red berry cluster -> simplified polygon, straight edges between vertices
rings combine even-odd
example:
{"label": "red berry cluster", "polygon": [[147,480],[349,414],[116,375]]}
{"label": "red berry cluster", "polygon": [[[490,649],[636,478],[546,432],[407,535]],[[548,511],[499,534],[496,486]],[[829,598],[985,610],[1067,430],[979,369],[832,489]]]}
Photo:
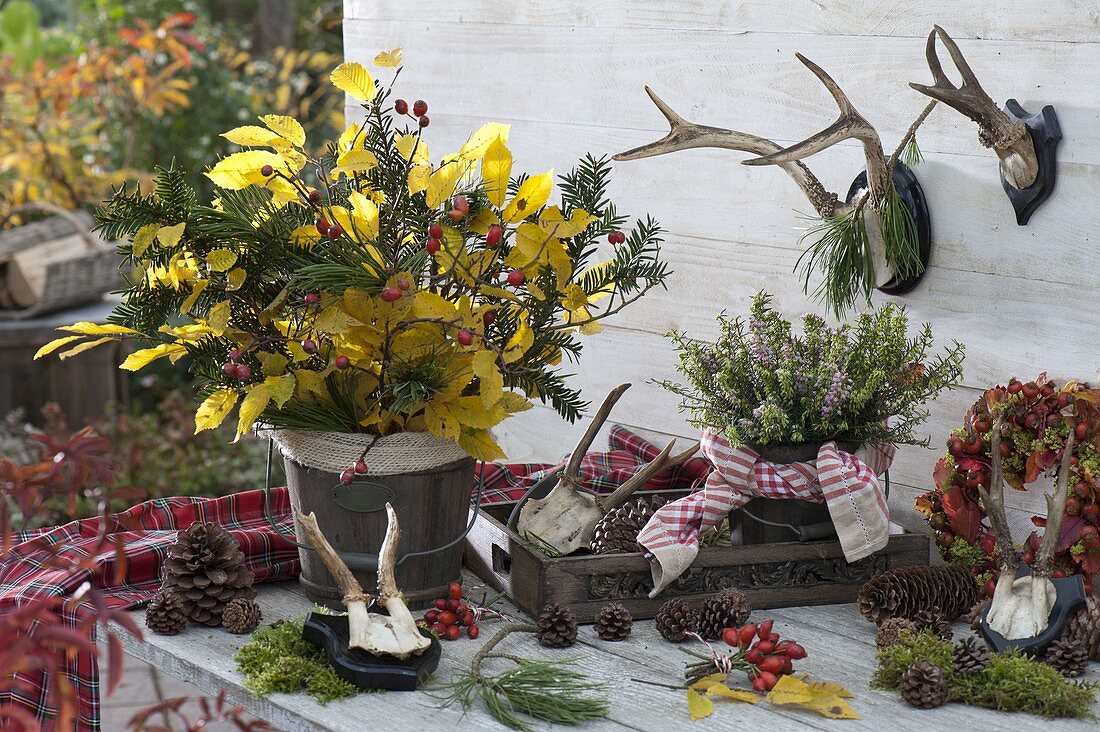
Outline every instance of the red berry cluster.
{"label": "red berry cluster", "polygon": [[343,228],[337,223],[330,223],[323,215],[316,219],[315,223],[318,233],[331,239],[338,239],[343,233]]}
{"label": "red berry cluster", "polygon": [[458,582],[451,582],[448,588],[448,597],[434,600],[434,608],[426,612],[420,624],[426,626],[436,635],[442,639],[451,640],[457,640],[460,636],[464,626],[467,637],[475,640],[479,634],[479,628],[475,621],[475,615],[472,609],[462,602],[462,588]]}
{"label": "red berry cluster", "polygon": [[[416,118],[420,127],[428,127],[430,120],[427,115],[428,105],[424,100],[416,100],[412,106],[412,116]],[[394,110],[398,115],[405,116],[409,115],[410,108],[408,102],[403,99],[397,99],[394,104]]]}
{"label": "red berry cluster", "polygon": [[246,364],[237,362],[243,357],[243,352],[239,349],[234,349],[228,355],[228,361],[222,364],[221,368],[222,374],[229,378],[234,378],[242,382],[248,381],[252,376],[250,367]]}
{"label": "red berry cluster", "polygon": [[353,482],[356,476],[365,475],[368,471],[368,465],[364,460],[360,459],[355,462],[352,466],[341,471],[339,479],[342,484],[349,484]]}
{"label": "red berry cluster", "polygon": [[607,238],[609,243],[615,245],[624,243],[626,240],[626,235],[621,231],[614,231],[609,234]]}
{"label": "red berry cluster", "polygon": [[781,676],[793,672],[793,661],[805,658],[807,654],[803,646],[793,641],[781,640],[779,634],[772,630],[773,621],[769,619],[758,624],[748,623],[738,628],[727,628],[723,633],[723,640],[732,647],[739,649],[738,654],[732,658],[734,667],[740,667],[746,670],[756,691],[763,692],[771,690]]}

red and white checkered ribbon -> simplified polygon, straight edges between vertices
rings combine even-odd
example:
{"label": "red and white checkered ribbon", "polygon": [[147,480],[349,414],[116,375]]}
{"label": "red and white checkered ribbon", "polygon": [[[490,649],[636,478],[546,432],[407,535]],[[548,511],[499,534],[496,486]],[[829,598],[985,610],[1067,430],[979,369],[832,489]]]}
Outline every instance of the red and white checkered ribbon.
{"label": "red and white checkered ribbon", "polygon": [[701,534],[720,523],[731,511],[758,497],[826,502],[846,558],[850,563],[859,560],[886,546],[889,532],[889,514],[885,498],[877,478],[891,464],[895,451],[894,445],[865,445],[854,455],[839,450],[833,442],[823,444],[814,462],[778,464],[761,460],[756,452],[747,447],[732,448],[724,436],[704,432],[701,439],[702,453],[714,467],[702,490],[659,508],[637,538],[650,559],[654,582],[653,597],[681,575],[695,559]]}

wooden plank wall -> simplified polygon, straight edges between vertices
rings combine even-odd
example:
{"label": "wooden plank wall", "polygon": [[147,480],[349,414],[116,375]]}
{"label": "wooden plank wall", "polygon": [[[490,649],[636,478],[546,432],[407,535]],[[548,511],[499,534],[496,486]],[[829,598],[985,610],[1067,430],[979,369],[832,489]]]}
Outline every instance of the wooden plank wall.
{"label": "wooden plank wall", "polygon": [[[963,387],[936,400],[926,428],[935,449],[903,447],[894,466],[894,517],[913,526],[912,498],[931,485],[931,470],[948,430],[959,423],[966,407],[988,385],[1045,371],[1056,377],[1094,380],[1100,363],[1095,345],[1100,319],[1094,297],[1100,269],[1095,250],[1100,169],[1100,6],[1090,0],[992,3],[782,0],[664,0],[559,0],[549,3],[518,3],[508,0],[345,0],[346,57],[367,63],[379,49],[402,46],[405,60],[399,94],[429,101],[432,122],[428,136],[434,156],[456,149],[470,132],[489,119],[510,123],[517,170],[566,170],[583,153],[611,154],[664,135],[665,122],[641,90],[647,82],[688,119],[755,133],[788,144],[830,124],[837,112],[823,88],[793,56],[799,50],[830,72],[879,131],[888,153],[925,102],[906,82],[929,82],[923,43],[934,22],[951,32],[993,99],[1017,98],[1028,110],[1055,104],[1063,129],[1057,192],[1025,227],[1018,227],[998,179],[996,157],[978,144],[976,126],[954,110],[937,108],[918,135],[925,160],[917,170],[932,209],[934,249],[930,268],[918,289],[903,298],[914,321],[931,321],[938,339],[963,341],[969,350]],[[743,313],[754,291],[765,287],[791,317],[817,309],[792,273],[807,201],[781,170],[739,166],[740,153],[701,149],[617,166],[613,192],[624,213],[655,215],[668,230],[665,254],[675,270],[667,290],[652,293],[587,342],[574,382],[594,401],[619,382],[634,382],[614,414],[623,423],[655,435],[691,436],[674,398],[648,382],[675,376],[675,356],[663,334],[672,329],[712,338],[716,312]],[[556,459],[582,429],[566,424],[549,409],[539,407],[504,424],[499,433],[514,459]],[[832,190],[844,191],[863,164],[859,146],[847,143],[816,156],[810,166]],[[1012,495],[1015,524],[1043,505],[1037,493]]]}

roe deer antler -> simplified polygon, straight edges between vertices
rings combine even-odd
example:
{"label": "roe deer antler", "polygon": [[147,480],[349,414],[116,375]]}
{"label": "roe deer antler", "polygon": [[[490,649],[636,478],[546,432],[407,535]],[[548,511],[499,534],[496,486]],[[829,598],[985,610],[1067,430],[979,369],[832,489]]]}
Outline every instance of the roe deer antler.
{"label": "roe deer antler", "polygon": [[545,498],[528,500],[523,506],[517,520],[517,530],[519,534],[561,555],[566,555],[588,545],[593,537],[596,524],[609,511],[618,507],[662,469],[681,464],[697,451],[699,444],[670,459],[671,450],[676,442],[670,442],[655,459],[643,467],[608,496],[597,495],[583,490],[583,481],[579,469],[582,460],[618,399],[631,384],[623,384],[612,391],[605,399],[582,438],[575,448],[567,465],[558,475],[558,482]]}
{"label": "roe deer antler", "polygon": [[858,112],[839,86],[825,71],[801,54],[795,56],[818,78],[834,98],[840,110],[840,116],[832,125],[805,140],[785,148],[770,140],[747,133],[688,122],[675,112],[646,85],[645,90],[670,124],[670,132],[662,139],[613,156],[616,161],[634,160],[699,147],[731,149],[754,153],[760,156],[742,161],[743,165],[777,165],[783,168],[802,189],[819,216],[827,219],[861,204],[859,199],[850,204],[842,203],[836,194],[828,190],[801,160],[846,139],[857,139],[863,144],[868,176],[868,194],[872,204],[880,203],[889,185],[889,171],[879,136],[871,124]]}
{"label": "roe deer antler", "polygon": [[1074,446],[1074,429],[1069,430],[1053,495],[1047,496],[1047,522],[1043,537],[1029,576],[1015,577],[1019,564],[1006,518],[1003,497],[1003,473],[1000,445],[1003,417],[996,417],[990,444],[992,462],[990,490],[978,489],[997,541],[1000,572],[986,620],[989,627],[1008,640],[1031,638],[1039,635],[1048,627],[1050,614],[1057,597],[1056,589],[1051,581],[1052,561],[1056,548],[1065,507]]}
{"label": "roe deer antler", "polygon": [[[934,79],[933,86],[910,83],[910,87],[959,111],[979,125],[979,139],[983,146],[993,148],[1000,159],[1000,167],[1005,180],[1018,189],[1029,188],[1038,176],[1038,159],[1031,136],[1023,122],[1011,119],[984,90],[955,42],[940,26],[936,25],[929,35],[926,44],[926,58]],[[957,88],[944,73],[936,48],[937,38],[943,42],[961,76],[962,82]]]}
{"label": "roe deer antler", "polygon": [[404,659],[424,652],[431,644],[431,639],[422,634],[396,586],[394,571],[396,553],[401,533],[397,517],[391,505],[387,502],[387,530],[379,552],[377,576],[378,603],[387,610],[387,615],[369,613],[367,607],[371,599],[364,591],[348,567],[321,532],[314,514],[304,515],[300,512],[295,512],[304,539],[319,556],[343,593],[343,601],[348,611],[350,637],[349,647],[362,649],[375,655]]}

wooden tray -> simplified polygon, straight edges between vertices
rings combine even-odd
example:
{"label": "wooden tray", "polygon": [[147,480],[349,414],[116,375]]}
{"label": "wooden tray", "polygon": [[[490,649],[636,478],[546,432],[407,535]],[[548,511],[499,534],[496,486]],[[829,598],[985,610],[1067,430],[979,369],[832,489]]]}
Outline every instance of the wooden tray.
{"label": "wooden tray", "polygon": [[506,527],[514,502],[485,506],[466,540],[466,565],[493,588],[504,592],[523,610],[534,617],[547,603],[560,603],[570,608],[580,622],[592,622],[597,611],[611,602],[621,602],[637,620],[653,618],[663,603],[675,595],[695,601],[731,586],[745,590],[755,609],[854,602],[859,587],[868,579],[888,569],[930,563],[930,538],[892,526],[893,533],[886,549],[851,565],[845,560],[838,540],[702,548],[691,568],[655,599],[647,597],[653,586],[649,563],[641,553],[596,555],[584,554],[555,558],[547,556]]}

